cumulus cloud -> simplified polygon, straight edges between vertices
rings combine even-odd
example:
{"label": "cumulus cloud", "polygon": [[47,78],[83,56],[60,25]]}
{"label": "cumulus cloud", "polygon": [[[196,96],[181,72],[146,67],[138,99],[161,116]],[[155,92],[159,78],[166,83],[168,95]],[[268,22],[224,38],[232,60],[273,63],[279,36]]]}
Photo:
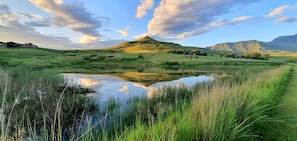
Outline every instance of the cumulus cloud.
{"label": "cumulus cloud", "polygon": [[141,18],[145,16],[146,14],[147,10],[149,10],[153,9],[154,5],[154,0],[141,0],[141,4],[137,7],[136,18]]}
{"label": "cumulus cloud", "polygon": [[97,30],[103,26],[104,22],[108,21],[109,19],[108,18],[100,17],[94,17],[94,14],[91,13],[86,10],[83,4],[77,2],[67,3],[63,2],[63,0],[28,0],[37,7],[49,13],[54,15],[54,18],[47,19],[46,21],[59,27],[65,27],[72,30],[73,31],[80,33],[84,35],[81,40],[83,43],[87,43],[84,41],[92,41],[96,42],[98,41],[92,39],[98,38],[96,39],[103,37]]}
{"label": "cumulus cloud", "polygon": [[[190,36],[198,35],[209,31],[213,28],[219,27],[233,22],[228,22],[224,19],[219,19],[218,17],[228,13],[232,12],[231,8],[244,6],[250,3],[258,2],[258,0],[251,1],[249,0],[213,0],[209,1],[199,0],[187,0],[183,1],[173,0],[161,0],[160,4],[154,11],[154,15],[148,24],[148,34],[153,35],[157,35],[169,37],[171,38],[174,37],[182,38]],[[245,20],[248,20],[248,17],[241,17],[241,19],[234,19],[233,23]]]}
{"label": "cumulus cloud", "polygon": [[44,27],[49,26],[49,23],[45,21],[26,21],[26,19],[36,18],[40,17],[34,14],[16,13],[12,11],[10,7],[0,2],[0,30],[3,36],[1,36],[1,41],[7,41],[5,42],[12,41],[22,43],[31,42],[43,48],[47,48],[63,50],[74,49],[95,49],[113,46],[121,43],[127,40],[117,39],[109,39],[104,41],[96,42],[98,43],[86,44],[95,40],[94,36],[89,36],[85,35],[81,40],[84,44],[75,43],[70,40],[70,38],[63,36],[50,35],[46,35],[42,34],[35,29],[37,27]]}
{"label": "cumulus cloud", "polygon": [[95,43],[99,40],[97,39],[99,38],[92,36],[85,35],[87,36],[83,36],[80,40],[80,43],[84,44],[88,44]]}

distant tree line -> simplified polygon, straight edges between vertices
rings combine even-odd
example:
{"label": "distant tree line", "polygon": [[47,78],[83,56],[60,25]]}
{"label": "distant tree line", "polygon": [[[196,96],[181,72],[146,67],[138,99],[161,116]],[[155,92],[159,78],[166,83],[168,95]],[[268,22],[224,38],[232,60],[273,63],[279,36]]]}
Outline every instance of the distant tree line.
{"label": "distant tree line", "polygon": [[230,58],[239,58],[252,59],[267,60],[268,60],[269,54],[262,54],[258,52],[244,52],[243,55],[238,55],[233,52],[230,52],[225,54],[224,52],[220,52],[219,54],[222,58],[224,56]]}
{"label": "distant tree line", "polygon": [[167,53],[178,54],[191,55],[195,55],[206,56],[209,55],[205,52],[206,53],[201,53],[200,50],[196,49],[189,51],[187,51],[183,49],[169,49],[164,51]]}

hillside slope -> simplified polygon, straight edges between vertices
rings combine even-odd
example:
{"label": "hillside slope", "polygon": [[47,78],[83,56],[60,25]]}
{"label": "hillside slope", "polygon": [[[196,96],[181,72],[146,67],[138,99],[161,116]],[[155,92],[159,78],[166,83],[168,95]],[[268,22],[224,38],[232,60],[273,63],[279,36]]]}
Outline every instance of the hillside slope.
{"label": "hillside slope", "polygon": [[263,43],[255,40],[251,40],[253,41],[244,41],[232,43],[223,43],[215,45],[211,47],[209,47],[209,49],[214,50],[228,51],[239,52],[262,52],[267,50],[267,49],[263,47]]}
{"label": "hillside slope", "polygon": [[169,42],[163,42],[155,40],[148,36],[136,41],[125,42],[117,46],[110,48],[104,49],[107,50],[120,50],[127,53],[142,53],[153,52],[157,52],[164,51],[168,49],[179,49],[183,47],[181,45]]}
{"label": "hillside slope", "polygon": [[276,38],[270,42],[263,42],[255,40],[247,41],[243,41],[232,43],[222,43],[214,45],[215,46],[207,47],[207,48],[211,50],[229,51],[238,52],[261,52],[280,51],[290,51],[294,52],[297,51],[297,33],[296,35],[290,36],[281,36]]}

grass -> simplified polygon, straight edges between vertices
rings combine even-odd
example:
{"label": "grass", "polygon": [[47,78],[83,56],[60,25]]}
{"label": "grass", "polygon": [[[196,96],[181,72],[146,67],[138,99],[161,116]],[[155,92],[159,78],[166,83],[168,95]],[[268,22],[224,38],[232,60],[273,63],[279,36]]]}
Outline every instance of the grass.
{"label": "grass", "polygon": [[16,68],[11,68],[0,72],[0,81],[1,107],[1,140],[22,140],[28,137],[33,140],[62,140],[62,138],[66,138],[74,132],[76,131],[76,127],[80,120],[83,120],[83,115],[96,110],[97,105],[87,98],[83,93],[87,92],[86,90],[73,86],[68,86],[62,77],[56,73],[45,71],[33,71],[29,68],[23,67],[18,67]]}
{"label": "grass", "polygon": [[194,98],[190,107],[182,106],[178,111],[174,112],[166,119],[155,122],[151,121],[149,126],[141,124],[137,121],[134,127],[130,128],[123,136],[124,137],[118,140],[208,140],[253,140],[262,139],[261,126],[262,123],[267,121],[269,115],[270,107],[275,105],[279,99],[280,93],[285,87],[284,83],[286,82],[290,73],[290,67],[283,67],[278,69],[263,73],[254,76],[250,76],[243,80],[239,84],[240,79],[238,80],[226,81],[213,84],[212,88],[210,90],[207,88],[200,91],[196,98]]}
{"label": "grass", "polygon": [[[60,72],[73,72],[96,73],[103,73],[107,71],[123,72],[127,69],[131,68],[135,71],[142,70],[140,69],[148,70],[152,67],[157,67],[177,69],[188,69],[207,68],[215,66],[218,66],[222,68],[252,66],[273,66],[282,64],[285,60],[267,60],[255,60],[247,59],[221,58],[218,54],[212,53],[212,56],[202,56],[194,57],[187,55],[173,54],[160,52],[144,53],[125,53],[121,51],[111,50],[75,50],[65,51],[42,49],[18,48],[14,49],[4,48],[0,50],[1,55],[0,58],[0,65],[5,66],[13,67],[22,65],[31,67],[34,69],[48,69]],[[179,65],[172,65],[171,61]],[[142,58],[138,59],[141,54]]]}
{"label": "grass", "polygon": [[[65,134],[69,131],[69,125],[74,125],[64,120],[78,120],[73,116],[68,117],[66,111],[71,111],[67,105],[77,100],[67,99],[68,89],[50,87],[58,84],[59,77],[53,77],[53,74],[26,70],[26,68],[18,68],[12,69],[7,72],[1,72],[2,77],[1,90],[5,105],[2,105],[3,112],[2,121],[2,140],[10,138],[24,138],[25,135],[33,140],[62,140],[66,137],[72,140],[178,140],[250,140],[262,139],[262,124],[267,122],[271,107],[279,101],[280,93],[284,88],[290,69],[287,65],[279,68],[262,73],[258,72],[247,76],[234,77],[230,80],[226,79],[216,82],[211,85],[207,84],[198,85],[192,89],[181,87],[166,87],[161,90],[159,95],[157,95],[151,99],[137,99],[131,103],[130,111],[121,110],[120,105],[115,101],[111,102],[100,121],[94,125],[102,128],[99,130],[90,123],[86,130],[78,130],[72,129],[69,135]],[[49,93],[41,97],[37,94],[36,100],[31,99],[37,90],[44,90]],[[80,106],[71,105],[70,109],[80,115],[82,114],[82,110],[74,110]],[[56,90],[60,90],[57,95],[48,90]],[[108,118],[113,119],[113,122],[109,123]],[[37,118],[36,115],[43,115]],[[6,106],[11,107],[6,110]]]}
{"label": "grass", "polygon": [[267,127],[266,131],[267,141],[270,140],[286,140],[290,141],[297,140],[297,117],[297,110],[296,112],[297,104],[296,106],[297,100],[296,92],[297,90],[296,86],[297,84],[297,76],[296,65],[294,65],[294,71],[293,69],[292,75],[289,82],[284,94],[280,101],[279,105],[276,109],[275,112],[272,117],[273,117],[274,121],[272,124],[269,124],[265,127]]}
{"label": "grass", "polygon": [[[273,113],[272,108],[278,103],[290,73],[290,67],[283,66],[289,59],[285,58],[273,57],[269,60],[260,60],[225,58],[213,52],[211,56],[190,57],[189,55],[182,55],[156,52],[131,54],[113,50],[93,50],[59,51],[43,49],[0,49],[0,64],[8,67],[25,66],[0,72],[0,88],[2,104],[1,141],[11,137],[16,138],[27,136],[34,140],[63,140],[64,137],[73,140],[259,140],[267,139],[270,133],[266,132],[264,125],[275,122],[270,118]],[[130,111],[124,111],[116,101],[110,101],[100,115],[100,120],[93,125],[90,118],[87,129],[77,129],[76,125],[81,120],[75,116],[83,116],[86,110],[81,107],[87,107],[84,97],[75,89],[68,89],[61,78],[56,73],[39,70],[41,69],[53,70],[59,72],[76,72],[101,73],[112,70],[117,76],[127,80],[140,81],[145,80],[147,84],[152,83],[147,77],[154,79],[165,80],[174,78],[174,71],[179,71],[185,74],[191,74],[199,72],[233,72],[233,79],[225,78],[210,85],[198,85],[194,88],[174,87],[163,88],[158,96],[148,99],[137,99],[130,102]],[[128,69],[136,72],[126,72]],[[158,74],[164,72],[164,77]],[[170,71],[173,75],[167,75]],[[97,108],[93,106],[90,110]],[[99,131],[95,126],[100,127]],[[138,59],[141,54],[142,58]]]}

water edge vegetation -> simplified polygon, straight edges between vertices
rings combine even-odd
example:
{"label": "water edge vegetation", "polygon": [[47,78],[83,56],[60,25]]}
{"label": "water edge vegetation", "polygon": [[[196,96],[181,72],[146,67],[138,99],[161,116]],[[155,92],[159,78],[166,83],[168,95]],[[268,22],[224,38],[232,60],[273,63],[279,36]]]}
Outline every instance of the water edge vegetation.
{"label": "water edge vegetation", "polygon": [[[2,105],[1,112],[3,113],[1,127],[2,141],[12,137],[16,140],[19,138],[29,138],[33,140],[62,140],[66,138],[70,140],[254,140],[265,138],[264,130],[264,125],[270,122],[271,112],[273,108],[279,101],[290,75],[291,67],[286,65],[264,72],[260,72],[227,78],[211,83],[206,83],[198,85],[193,88],[177,87],[165,87],[159,92],[163,92],[150,99],[136,98],[130,101],[131,107],[130,112],[122,111],[119,104],[115,101],[111,101],[101,119],[96,125],[102,128],[96,131],[91,124],[84,130],[72,130],[71,134],[65,136],[66,131],[71,129],[61,121],[77,120],[74,115],[67,116],[68,104],[82,104],[84,99],[76,98],[73,99],[73,94],[68,101],[67,90],[56,83],[51,84],[51,82],[57,82],[51,74],[44,73],[32,72],[31,77],[29,71],[23,68],[12,69],[7,72],[3,71],[1,73],[3,80],[1,81]],[[43,96],[49,100],[44,100],[36,92],[40,91],[50,93],[49,90],[56,91],[59,86],[57,96]],[[83,105],[70,105],[70,109],[77,110],[69,112],[78,116],[83,114],[85,109],[78,109]],[[114,121],[107,129],[107,117],[113,117]],[[31,101],[26,104],[22,104],[34,97],[33,95],[37,96],[37,103]],[[10,83],[13,77],[19,77],[16,83]],[[35,83],[32,75],[38,76]],[[29,98],[22,94],[32,94]],[[30,79],[23,77],[28,75]],[[12,84],[23,84],[16,86]],[[37,106],[40,110],[38,114]],[[36,117],[40,113],[42,116]],[[50,100],[56,101],[51,103]],[[51,76],[48,78],[43,76]]]}

